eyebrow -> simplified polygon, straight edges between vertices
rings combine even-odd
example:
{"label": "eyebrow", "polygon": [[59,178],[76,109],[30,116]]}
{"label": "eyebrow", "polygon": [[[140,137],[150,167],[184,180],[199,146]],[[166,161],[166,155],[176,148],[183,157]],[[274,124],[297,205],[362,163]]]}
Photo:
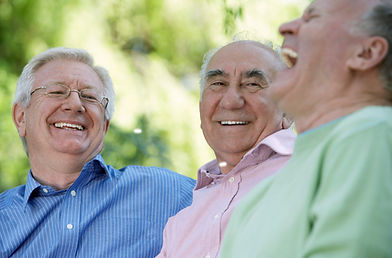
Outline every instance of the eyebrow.
{"label": "eyebrow", "polygon": [[[57,84],[60,84],[69,88],[72,88],[64,81],[50,81],[47,83],[43,85],[45,86]],[[94,89],[95,87],[89,84],[83,84],[85,83],[79,84],[78,82],[78,86],[81,85],[83,87],[80,87],[82,90],[85,89]],[[80,88],[78,87],[76,87],[78,88]]]}
{"label": "eyebrow", "polygon": [[246,78],[254,78],[252,77],[258,78],[265,81],[265,82],[269,84],[270,83],[270,79],[265,72],[255,68],[245,73]]}
{"label": "eyebrow", "polygon": [[[264,81],[268,84],[270,83],[270,79],[266,73],[263,71],[255,68],[246,72],[245,73],[245,77],[248,78],[256,78],[260,79]],[[213,69],[215,70],[211,70],[206,73],[206,80],[213,78],[217,76],[221,76],[228,77],[229,75],[221,69]]]}
{"label": "eyebrow", "polygon": [[227,72],[226,74],[222,69],[213,69],[215,70],[211,70],[206,73],[206,78],[207,80],[214,77],[219,76],[228,76]]}

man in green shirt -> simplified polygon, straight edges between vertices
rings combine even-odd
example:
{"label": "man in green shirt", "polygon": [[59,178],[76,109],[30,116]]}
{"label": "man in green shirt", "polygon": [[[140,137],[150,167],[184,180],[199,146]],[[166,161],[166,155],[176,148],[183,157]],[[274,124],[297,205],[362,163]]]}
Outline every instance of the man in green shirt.
{"label": "man in green shirt", "polygon": [[285,38],[282,52],[289,68],[278,73],[277,78],[271,85],[269,93],[282,109],[294,118],[299,135],[296,142],[293,156],[286,166],[274,176],[256,186],[239,205],[230,220],[221,251],[221,257],[240,257],[295,258],[299,257],[362,258],[392,257],[392,26],[392,0],[315,0],[305,11],[302,17],[281,26],[279,31]]}

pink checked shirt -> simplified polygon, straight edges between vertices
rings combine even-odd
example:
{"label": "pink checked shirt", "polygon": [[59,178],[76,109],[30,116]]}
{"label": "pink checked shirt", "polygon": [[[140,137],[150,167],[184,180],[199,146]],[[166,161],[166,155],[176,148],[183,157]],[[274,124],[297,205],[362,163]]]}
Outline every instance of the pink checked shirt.
{"label": "pink checked shirt", "polygon": [[227,174],[221,174],[216,159],[201,167],[198,171],[198,179],[193,195],[193,201],[192,205],[184,209],[174,216],[170,218],[164,230],[163,245],[161,252],[157,257],[181,258],[210,258],[218,256],[224,233],[230,217],[234,209],[240,200],[259,182],[278,171],[287,162],[291,155],[294,147],[295,135],[291,129],[285,129],[277,132],[265,138],[254,148],[244,155],[240,162]]}

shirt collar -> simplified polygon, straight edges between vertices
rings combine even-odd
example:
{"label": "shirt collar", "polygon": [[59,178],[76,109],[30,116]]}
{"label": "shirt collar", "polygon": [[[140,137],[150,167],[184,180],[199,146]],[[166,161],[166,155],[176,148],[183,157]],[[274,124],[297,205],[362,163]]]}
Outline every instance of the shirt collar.
{"label": "shirt collar", "polygon": [[25,190],[23,204],[25,206],[27,204],[28,200],[30,197],[33,191],[41,186],[33,177],[31,173],[31,168],[28,173],[27,178]]}
{"label": "shirt collar", "polygon": [[[75,181],[74,184],[78,181],[91,181],[88,179],[95,177],[103,172],[107,176],[111,177],[113,176],[108,169],[101,155],[99,154],[91,160],[85,164],[79,176]],[[37,181],[34,178],[32,174],[30,169],[28,173],[24,195],[23,205],[26,206],[30,198],[35,190],[41,188],[49,188],[46,186],[42,185]]]}
{"label": "shirt collar", "polygon": [[197,183],[195,187],[195,190],[202,188],[212,183],[225,177],[230,176],[247,167],[264,162],[266,160],[275,153],[282,155],[291,155],[293,152],[294,144],[296,136],[292,129],[290,128],[278,131],[268,136],[261,141],[252,149],[247,152],[236,166],[226,175],[221,173],[216,159],[211,161],[199,168],[197,176]]}

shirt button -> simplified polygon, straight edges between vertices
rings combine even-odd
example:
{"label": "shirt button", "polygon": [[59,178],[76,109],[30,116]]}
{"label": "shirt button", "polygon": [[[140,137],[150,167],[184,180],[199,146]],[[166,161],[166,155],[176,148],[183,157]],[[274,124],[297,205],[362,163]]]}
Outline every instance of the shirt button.
{"label": "shirt button", "polygon": [[44,188],[43,187],[43,191],[44,193],[48,193],[48,189]]}
{"label": "shirt button", "polygon": [[75,197],[76,195],[76,191],[74,190],[73,189],[70,193],[72,197]]}
{"label": "shirt button", "polygon": [[235,179],[234,177],[230,177],[229,180],[230,183],[233,183]]}
{"label": "shirt button", "polygon": [[210,258],[211,257],[210,254],[208,254],[204,257],[206,258]]}
{"label": "shirt button", "polygon": [[73,227],[73,225],[71,224],[67,224],[66,228],[67,226],[67,229],[71,230]]}
{"label": "shirt button", "polygon": [[214,217],[214,219],[218,219],[220,216],[220,214],[216,214]]}

